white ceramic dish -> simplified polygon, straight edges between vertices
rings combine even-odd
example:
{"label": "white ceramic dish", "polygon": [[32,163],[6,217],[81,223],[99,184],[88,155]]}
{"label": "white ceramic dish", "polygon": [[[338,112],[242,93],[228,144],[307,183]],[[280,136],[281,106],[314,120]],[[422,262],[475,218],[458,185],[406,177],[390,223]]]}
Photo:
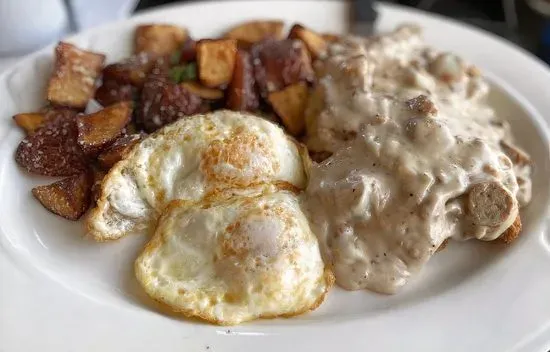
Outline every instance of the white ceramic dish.
{"label": "white ceramic dish", "polygon": [[[13,152],[22,135],[11,121],[11,114],[39,108],[52,61],[52,47],[34,54],[0,77],[0,139],[0,188],[2,193],[0,231],[0,350],[8,352],[19,351],[208,351],[357,351],[545,351],[550,344],[550,236],[547,213],[550,196],[550,168],[548,122],[542,116],[550,111],[550,71],[534,58],[495,37],[446,20],[403,8],[381,6],[380,30],[387,30],[404,21],[422,24],[428,42],[439,48],[454,51],[480,66],[497,87],[492,96],[499,110],[511,121],[520,144],[532,155],[535,162],[533,201],[521,216],[525,223],[523,236],[509,248],[477,243],[455,244],[434,259],[422,276],[401,294],[390,297],[364,292],[350,292],[334,289],[318,311],[298,318],[262,321],[231,328],[215,327],[159,313],[150,306],[131,274],[133,260],[145,238],[132,237],[113,243],[99,244],[81,239],[83,225],[66,221],[47,212],[30,195],[31,186],[49,181],[42,177],[31,177],[18,168],[13,159]],[[324,1],[258,1],[248,2],[199,3],[163,9],[81,34],[69,40],[80,46],[107,53],[110,62],[128,55],[135,24],[139,22],[174,22],[188,27],[197,38],[218,34],[230,25],[246,19],[259,18],[283,18],[289,23],[298,21],[319,30],[342,32],[346,29],[347,8],[344,2]]]}

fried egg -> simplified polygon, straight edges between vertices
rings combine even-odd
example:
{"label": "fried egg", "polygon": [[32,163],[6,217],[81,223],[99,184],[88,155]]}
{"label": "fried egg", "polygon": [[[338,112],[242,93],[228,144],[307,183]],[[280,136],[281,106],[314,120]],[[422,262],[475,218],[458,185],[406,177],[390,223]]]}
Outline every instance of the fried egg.
{"label": "fried egg", "polygon": [[251,196],[261,194],[268,189],[303,189],[307,182],[302,156],[308,154],[278,126],[264,119],[252,115],[223,110],[185,118],[165,127],[137,144],[126,158],[115,165],[103,180],[97,205],[91,212],[87,220],[88,233],[98,241],[118,239],[131,232],[143,232],[152,230],[161,212],[170,201],[178,199],[190,202],[229,198],[236,195]]}
{"label": "fried egg", "polygon": [[300,206],[297,196],[292,192],[281,191],[250,198],[239,197],[221,202],[196,204],[190,208],[188,201],[175,201],[169,204],[159,221],[155,234],[135,263],[136,277],[150,297],[189,317],[197,317],[220,325],[231,325],[259,318],[287,317],[297,315],[314,309],[320,305],[334,280],[330,271],[326,269],[320,254],[318,243]]}

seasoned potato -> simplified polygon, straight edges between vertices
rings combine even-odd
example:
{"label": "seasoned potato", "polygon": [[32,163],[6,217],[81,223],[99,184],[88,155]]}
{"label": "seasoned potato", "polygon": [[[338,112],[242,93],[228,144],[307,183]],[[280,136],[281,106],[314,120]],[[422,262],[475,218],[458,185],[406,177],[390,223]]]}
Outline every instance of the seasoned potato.
{"label": "seasoned potato", "polygon": [[259,105],[259,97],[255,85],[254,73],[251,54],[243,50],[238,50],[236,57],[236,61],[232,79],[227,90],[227,107],[232,110],[237,111],[253,111],[257,109]]}
{"label": "seasoned potato", "polygon": [[145,135],[143,134],[130,134],[122,137],[118,139],[109,147],[105,150],[98,156],[98,160],[99,164],[103,169],[108,170],[118,162],[124,158],[134,145],[138,143]]}
{"label": "seasoned potato", "polygon": [[521,232],[522,228],[522,223],[519,215],[518,215],[512,224],[502,235],[498,237],[497,241],[503,243],[508,244],[512,242],[518,238]]}
{"label": "seasoned potato", "polygon": [[259,20],[257,21],[251,21],[240,24],[230,29],[225,35],[226,38],[234,39],[239,41],[252,44],[268,38],[279,39],[283,38],[284,23],[282,21],[274,20],[265,20],[263,21]]}
{"label": "seasoned potato", "polygon": [[76,112],[68,109],[49,110],[45,115],[46,123],[24,138],[19,145],[15,154],[15,159],[17,163],[28,171],[35,174],[49,176],[71,176],[79,173],[87,169],[88,162],[78,144],[77,139],[78,131],[75,118]]}
{"label": "seasoned potato", "polygon": [[130,121],[133,109],[131,102],[120,102],[105,108],[95,113],[87,115],[81,115],[77,116],[78,142],[82,149],[87,155],[94,156],[111,144],[122,134],[125,127]]}
{"label": "seasoned potato", "polygon": [[280,91],[270,93],[268,99],[274,110],[281,119],[288,132],[297,137],[303,133],[305,126],[304,114],[308,99],[308,88],[305,82],[300,82],[287,87]]}
{"label": "seasoned potato", "polygon": [[223,98],[224,94],[222,90],[218,89],[205,87],[196,82],[184,82],[180,85],[190,92],[204,99],[215,100]]}
{"label": "seasoned potato", "polygon": [[44,207],[53,213],[70,220],[78,220],[86,211],[90,204],[91,189],[93,181],[92,175],[88,171],[45,186],[39,186],[32,189],[32,193],[35,198],[39,200]]}
{"label": "seasoned potato", "polygon": [[34,132],[38,127],[42,126],[45,120],[45,113],[22,113],[13,116],[15,123],[20,127],[28,134]]}
{"label": "seasoned potato", "polygon": [[152,132],[163,126],[180,118],[201,112],[202,106],[202,99],[178,84],[172,83],[162,76],[152,75],[145,84],[141,93],[141,103],[138,108],[136,117],[138,125],[142,126],[146,132]]}
{"label": "seasoned potato", "polygon": [[328,43],[332,43],[337,41],[340,40],[341,37],[338,35],[329,33],[320,34],[322,35],[320,36]]}
{"label": "seasoned potato", "polygon": [[96,90],[95,95],[95,100],[101,104],[104,107],[120,102],[125,101],[132,101],[137,93],[137,88],[129,84],[125,84],[114,81],[104,81],[102,85]]}
{"label": "seasoned potato", "polygon": [[313,59],[319,58],[327,49],[327,42],[322,36],[315,32],[311,30],[306,28],[299,24],[295,24],[291,29],[289,34],[289,38],[302,40],[305,44],[310,54]]}
{"label": "seasoned potato", "polygon": [[197,43],[197,58],[199,73],[199,77],[202,84],[210,88],[222,87],[228,84],[231,80],[235,64],[237,49],[236,41],[232,39],[222,39],[218,40],[202,40]]}
{"label": "seasoned potato", "polygon": [[302,41],[291,39],[286,39],[281,41],[267,40],[255,45],[252,50],[255,78],[261,94],[266,99],[268,94],[282,89],[290,85],[303,81],[313,81],[314,75],[311,63],[311,59],[306,48]]}
{"label": "seasoned potato", "polygon": [[55,49],[55,63],[54,70],[50,78],[47,90],[47,98],[52,104],[81,109],[85,108],[89,100],[93,97],[95,89],[95,82],[101,71],[105,60],[105,55],[80,49],[73,45],[68,43],[60,42]]}
{"label": "seasoned potato", "polygon": [[159,56],[168,55],[180,48],[182,44],[188,36],[187,30],[178,26],[166,24],[149,24],[137,26],[135,34],[135,53],[147,52]]}
{"label": "seasoned potato", "polygon": [[156,63],[156,61],[151,54],[143,52],[132,56],[122,61],[108,65],[103,70],[103,81],[113,81],[122,84],[129,84],[139,88],[141,88],[149,72],[152,70]]}

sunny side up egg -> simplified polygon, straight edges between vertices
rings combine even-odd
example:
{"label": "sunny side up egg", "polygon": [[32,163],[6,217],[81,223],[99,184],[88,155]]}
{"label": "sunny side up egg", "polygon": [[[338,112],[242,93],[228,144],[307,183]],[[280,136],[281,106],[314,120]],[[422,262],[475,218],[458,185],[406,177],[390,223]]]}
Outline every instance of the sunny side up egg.
{"label": "sunny side up egg", "polygon": [[285,134],[281,128],[266,120],[252,115],[223,110],[182,119],[149,136],[133,148],[129,155],[112,168],[102,182],[100,195],[96,207],[92,209],[87,219],[88,234],[98,241],[114,240],[132,232],[152,231],[158,218],[168,203],[173,200],[181,200],[189,202],[211,201],[239,196],[255,196],[271,190],[283,189],[302,190],[306,185],[307,179],[303,163],[307,158],[305,149]]}
{"label": "sunny side up egg", "polygon": [[326,269],[321,256],[318,243],[300,206],[298,197],[292,192],[280,191],[253,197],[231,199],[223,202],[195,204],[191,207],[184,201],[175,201],[170,204],[160,219],[154,236],[136,261],[135,266],[136,277],[147,293],[152,298],[189,317],[197,317],[216,324],[231,325],[255,319],[297,315],[313,309],[320,305],[334,280],[330,270]]}

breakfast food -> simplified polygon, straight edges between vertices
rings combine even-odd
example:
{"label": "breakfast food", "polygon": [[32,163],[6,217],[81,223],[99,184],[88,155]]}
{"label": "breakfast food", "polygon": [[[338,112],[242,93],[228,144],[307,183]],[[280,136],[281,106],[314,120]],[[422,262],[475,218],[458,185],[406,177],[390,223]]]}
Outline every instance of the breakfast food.
{"label": "breakfast food", "polygon": [[297,196],[291,192],[284,191],[250,198],[239,198],[213,204],[205,203],[190,205],[184,201],[173,201],[159,221],[155,235],[138,258],[135,265],[137,279],[150,296],[177,311],[191,317],[198,317],[217,324],[230,325],[263,317],[294,316],[316,308],[323,300],[333,281],[331,272],[325,269],[315,236],[311,231],[307,220],[301,210]]}
{"label": "breakfast food", "polygon": [[[326,261],[331,264],[338,284],[347,289],[368,289],[384,293],[395,293],[417,273],[447,238],[493,240],[504,234],[503,242],[508,242],[517,237],[521,224],[518,209],[529,201],[530,190],[528,157],[519,157],[514,164],[506,154],[525,155],[514,144],[508,127],[484,100],[489,87],[476,70],[452,54],[435,52],[422,42],[418,27],[404,26],[389,35],[365,39],[351,38],[331,46],[323,65],[311,110],[307,114],[307,141],[309,149],[323,154],[324,161],[312,167],[306,197],[313,231],[317,234]],[[510,150],[501,147],[503,140]]]}
{"label": "breakfast food", "polygon": [[152,228],[164,208],[170,201],[178,199],[193,202],[205,201],[209,199],[226,198],[235,195],[257,194],[261,189],[273,187],[299,190],[304,188],[306,184],[301,148],[278,127],[260,117],[224,110],[204,115],[197,115],[190,119],[183,119],[158,131],[138,143],[126,157],[115,165],[104,179],[97,207],[93,209],[87,220],[88,232],[99,241],[117,239],[133,231],[142,231]]}
{"label": "breakfast food", "polygon": [[26,134],[15,153],[15,162],[33,174],[66,177],[49,185],[34,187],[31,194],[51,213],[76,221],[92,206],[85,221],[88,235],[99,242],[119,239],[132,232],[153,236],[135,262],[135,275],[147,294],[171,310],[218,324],[231,325],[259,318],[292,316],[317,308],[334,282],[348,290],[366,289],[387,294],[396,293],[453,239],[493,241],[508,244],[516,240],[522,228],[520,211],[531,199],[531,161],[528,154],[515,145],[509,125],[486,103],[489,86],[477,68],[453,54],[439,52],[424,44],[420,28],[406,24],[392,32],[366,38],[320,33],[295,23],[286,36],[282,21],[271,20],[240,23],[218,38],[193,38],[187,29],[171,24],[143,24],[136,27],[133,55],[104,67],[105,56],[62,42],[56,48],[56,64],[47,89],[48,104],[39,111],[17,114],[12,119]]}

